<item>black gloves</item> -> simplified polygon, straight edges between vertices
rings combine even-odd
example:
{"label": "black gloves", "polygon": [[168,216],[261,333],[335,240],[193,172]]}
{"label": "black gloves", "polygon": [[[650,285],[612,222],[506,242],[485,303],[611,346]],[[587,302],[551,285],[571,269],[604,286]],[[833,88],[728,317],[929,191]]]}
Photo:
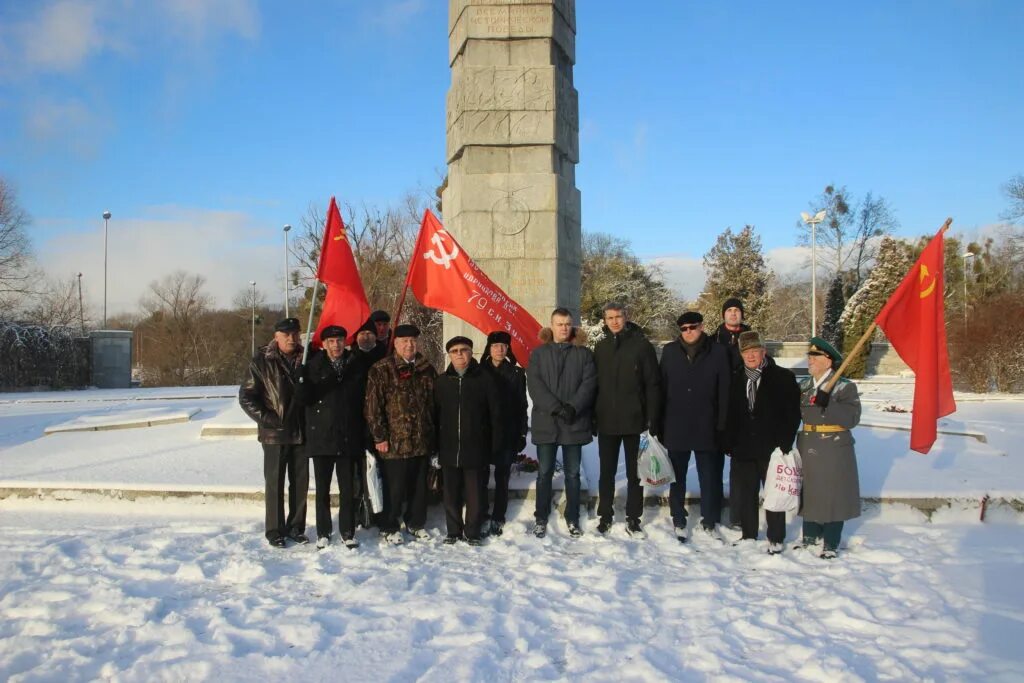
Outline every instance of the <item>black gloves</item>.
{"label": "black gloves", "polygon": [[515,447],[515,454],[519,454],[524,452],[526,445],[526,435],[520,435],[517,439]]}
{"label": "black gloves", "polygon": [[830,393],[826,392],[822,389],[819,389],[815,395],[814,400],[814,405],[819,407],[823,409],[827,407],[830,401]]}
{"label": "black gloves", "polygon": [[553,414],[567,423],[570,423],[574,421],[576,416],[576,410],[571,404],[563,402],[559,408]]}
{"label": "black gloves", "polygon": [[661,424],[652,422],[649,427],[649,434],[653,437],[661,441],[663,436],[663,428]]}

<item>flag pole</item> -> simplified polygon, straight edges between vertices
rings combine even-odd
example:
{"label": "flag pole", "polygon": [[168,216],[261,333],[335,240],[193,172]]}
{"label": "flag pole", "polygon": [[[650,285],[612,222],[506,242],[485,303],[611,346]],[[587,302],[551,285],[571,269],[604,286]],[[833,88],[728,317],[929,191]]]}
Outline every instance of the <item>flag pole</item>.
{"label": "flag pole", "polygon": [[307,342],[304,346],[302,360],[302,364],[305,365],[308,357],[309,348],[312,342],[312,338],[311,333],[314,314],[317,301],[317,297],[320,284],[319,279],[315,279],[307,328]]}
{"label": "flag pole", "polygon": [[[851,351],[844,359],[840,366],[824,386],[824,392],[830,393],[840,378],[842,374],[853,358],[857,356],[863,346],[871,336],[877,327],[877,323],[873,321]],[[940,229],[940,233],[944,233],[950,228],[953,219],[949,216]]]}
{"label": "flag pole", "polygon": [[[402,292],[399,298],[396,314],[392,317],[395,327],[399,324],[401,314],[413,271],[416,256],[419,252],[419,248],[423,235],[423,229],[426,222],[427,215],[431,213],[427,208],[424,213],[424,217],[415,243],[412,255],[410,257],[410,261]],[[394,341],[394,336],[393,332],[389,338],[388,352],[392,352]]]}

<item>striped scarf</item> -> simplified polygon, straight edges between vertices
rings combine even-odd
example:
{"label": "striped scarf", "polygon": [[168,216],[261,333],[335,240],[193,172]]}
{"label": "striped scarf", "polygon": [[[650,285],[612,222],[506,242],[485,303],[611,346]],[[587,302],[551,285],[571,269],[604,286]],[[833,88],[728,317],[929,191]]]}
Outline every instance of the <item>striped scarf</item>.
{"label": "striped scarf", "polygon": [[744,370],[747,378],[747,392],[748,410],[752,412],[754,408],[758,383],[761,377],[765,362],[755,369],[751,369],[744,366]]}

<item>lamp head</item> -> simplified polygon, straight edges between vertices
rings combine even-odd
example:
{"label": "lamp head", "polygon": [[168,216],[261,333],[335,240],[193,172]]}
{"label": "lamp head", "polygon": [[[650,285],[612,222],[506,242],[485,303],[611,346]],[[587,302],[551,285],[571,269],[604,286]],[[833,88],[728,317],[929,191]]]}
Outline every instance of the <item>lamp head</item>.
{"label": "lamp head", "polygon": [[109,210],[103,212],[102,216],[105,220],[109,220],[110,219],[112,215],[110,211]]}

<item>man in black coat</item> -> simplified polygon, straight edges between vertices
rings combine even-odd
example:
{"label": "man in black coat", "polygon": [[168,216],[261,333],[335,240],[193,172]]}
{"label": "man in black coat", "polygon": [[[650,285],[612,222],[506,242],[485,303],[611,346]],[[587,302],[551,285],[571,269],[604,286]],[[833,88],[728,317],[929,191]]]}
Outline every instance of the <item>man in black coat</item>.
{"label": "man in black coat", "polygon": [[329,546],[332,530],[330,491],[333,475],[337,470],[340,498],[338,527],[344,544],[351,549],[359,546],[354,537],[355,525],[355,479],[358,462],[363,458],[366,445],[366,425],[363,413],[367,375],[371,358],[367,354],[347,351],[344,346],[347,332],[343,327],[331,325],[321,332],[323,349],[310,356],[303,373],[300,394],[306,409],[306,453],[313,459],[315,486],[315,505],[318,549]]}
{"label": "man in black coat", "polygon": [[743,364],[739,350],[738,343],[739,335],[752,328],[743,322],[745,314],[743,301],[738,298],[729,298],[722,304],[722,322],[711,336],[712,340],[726,347],[729,353],[730,369],[736,372]]}
{"label": "man in black coat", "polygon": [[[489,534],[501,536],[506,519],[511,468],[515,457],[525,449],[528,429],[526,387],[526,377],[524,369],[518,365],[517,360],[511,349],[511,337],[508,332],[496,331],[488,335],[486,348],[480,362],[481,367],[491,378],[497,388],[502,426],[500,446],[492,454],[491,464],[494,468],[494,478],[495,482],[493,506],[489,515],[490,521]],[[490,466],[483,468],[481,479],[481,495],[485,519],[487,515],[487,492],[490,475]]]}
{"label": "man in black coat", "polygon": [[[303,349],[299,340],[299,321],[295,318],[287,318],[275,324],[274,340],[268,345],[259,349],[249,364],[246,378],[239,389],[239,402],[245,413],[258,424],[258,434],[264,453],[265,505],[265,535],[271,546],[284,547],[287,537],[299,544],[309,543],[305,531],[309,473],[309,463],[303,447],[304,412],[295,394]],[[286,474],[288,479],[288,516],[284,512],[284,488]]]}
{"label": "man in black coat", "polygon": [[434,422],[437,432],[438,455],[444,479],[443,491],[447,528],[446,544],[453,544],[462,537],[471,545],[480,545],[482,516],[480,479],[495,450],[500,447],[501,437],[500,407],[496,388],[491,378],[472,357],[472,340],[457,335],[445,343],[450,362],[445,372],[437,377],[433,387],[434,405]]}
{"label": "man in black coat", "polygon": [[685,508],[686,476],[691,451],[695,454],[700,490],[702,530],[720,538],[717,526],[720,521],[723,495],[722,466],[724,433],[726,426],[730,372],[727,353],[724,347],[713,342],[703,331],[703,317],[699,312],[687,311],[676,320],[682,334],[679,339],[664,346],[660,366],[664,399],[661,417],[651,431],[666,446],[677,480],[670,487],[670,507],[677,539],[684,543],[687,537],[687,513]]}
{"label": "man in black coat", "polygon": [[527,372],[528,390],[533,403],[530,427],[531,437],[536,446],[539,466],[537,475],[534,535],[542,539],[546,534],[551,505],[553,476],[558,449],[561,448],[564,473],[566,505],[564,516],[570,537],[578,538],[583,534],[579,525],[580,473],[583,445],[592,442],[592,412],[596,389],[596,372],[591,351],[584,345],[582,335],[578,335],[570,311],[561,307],[554,310],[551,317],[551,341],[542,344],[532,351]]}
{"label": "man in black coat", "polygon": [[641,525],[643,509],[643,491],[637,471],[640,434],[648,429],[651,417],[660,414],[660,372],[655,350],[637,325],[628,321],[625,305],[618,303],[608,303],[604,308],[604,337],[595,345],[594,360],[597,372],[597,394],[595,409],[600,465],[598,514],[600,518],[598,532],[605,534],[611,529],[613,518],[613,504],[620,452],[624,449],[627,481],[626,516],[627,533],[638,538],[645,538]]}
{"label": "man in black coat", "polygon": [[[745,330],[740,336],[738,344],[744,367],[739,373],[733,373],[728,416],[727,447],[732,459],[730,474],[730,487],[736,508],[733,512],[741,525],[743,539],[756,539],[758,531],[758,493],[765,480],[771,453],[777,448],[787,454],[792,448],[801,419],[800,406],[800,391],[794,375],[790,370],[780,367],[767,355],[759,333]],[[770,554],[782,552],[785,535],[785,512],[765,511]]]}

